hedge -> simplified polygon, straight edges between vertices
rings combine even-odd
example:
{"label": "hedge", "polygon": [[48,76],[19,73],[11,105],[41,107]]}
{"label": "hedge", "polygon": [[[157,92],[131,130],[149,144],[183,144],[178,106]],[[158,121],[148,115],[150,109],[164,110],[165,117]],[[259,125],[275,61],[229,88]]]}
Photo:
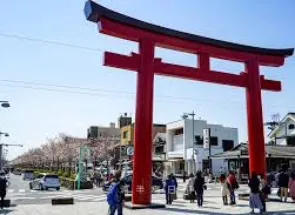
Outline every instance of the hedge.
{"label": "hedge", "polygon": [[[75,181],[76,176],[77,175],[73,174],[66,173],[60,170],[57,173],[53,171],[44,170],[38,169],[40,170],[34,170],[34,175],[45,173],[54,174],[58,174],[61,182],[61,186],[65,187],[72,190],[77,189],[78,183],[79,182]],[[93,182],[91,181],[87,181],[85,182],[81,182],[80,184],[80,188],[83,189],[92,189],[93,187]]]}

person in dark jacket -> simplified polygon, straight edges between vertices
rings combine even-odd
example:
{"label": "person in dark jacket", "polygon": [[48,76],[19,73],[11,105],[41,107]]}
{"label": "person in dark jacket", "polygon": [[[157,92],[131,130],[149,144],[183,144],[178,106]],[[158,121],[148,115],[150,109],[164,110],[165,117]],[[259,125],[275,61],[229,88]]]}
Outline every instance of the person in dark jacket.
{"label": "person in dark jacket", "polygon": [[122,209],[124,198],[124,193],[123,186],[124,188],[124,183],[121,179],[120,181],[121,175],[121,173],[122,172],[118,171],[116,172],[111,185],[108,192],[107,197],[107,201],[109,205],[109,208],[108,215],[115,215],[116,210],[118,215],[122,215],[123,213],[123,209]]}
{"label": "person in dark jacket", "polygon": [[0,196],[1,200],[0,205],[1,209],[3,209],[4,203],[4,199],[6,195],[7,181],[6,176],[5,178],[5,173],[6,172],[2,171],[0,173]]}
{"label": "person in dark jacket", "polygon": [[165,183],[165,192],[166,200],[166,204],[172,204],[173,200],[176,199],[177,187],[177,183],[176,179],[173,174],[170,174],[168,177],[168,178]]}
{"label": "person in dark jacket", "polygon": [[201,171],[198,171],[196,175],[195,181],[194,184],[194,188],[197,195],[197,200],[199,208],[200,207],[202,207],[203,203],[203,196],[205,181],[203,176],[202,175]]}
{"label": "person in dark jacket", "polygon": [[251,177],[249,180],[249,181],[248,185],[250,189],[249,204],[252,211],[251,213],[254,213],[254,209],[256,208],[260,209],[260,212],[263,213],[263,207],[260,196],[260,180],[258,178],[256,173],[254,172],[252,172]]}
{"label": "person in dark jacket", "polygon": [[287,202],[288,192],[289,178],[288,171],[287,173],[288,168],[285,164],[283,167],[282,165],[282,171],[279,177],[278,186],[279,184],[280,190],[280,196],[282,203],[284,199],[285,202]]}

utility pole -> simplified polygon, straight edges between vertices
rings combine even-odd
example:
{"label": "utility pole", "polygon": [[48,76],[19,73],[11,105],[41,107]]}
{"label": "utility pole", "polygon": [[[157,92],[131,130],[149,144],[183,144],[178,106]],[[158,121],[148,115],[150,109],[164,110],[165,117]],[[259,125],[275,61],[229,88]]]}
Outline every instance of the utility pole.
{"label": "utility pole", "polygon": [[1,143],[0,146],[0,169],[1,171],[3,166],[1,165],[3,164],[2,160],[3,146],[7,146],[6,147],[10,146],[14,146],[23,147],[23,145],[21,144],[7,144]]}
{"label": "utility pole", "polygon": [[[193,173],[196,174],[196,167],[195,152],[196,148],[195,150],[195,136],[194,132],[195,134],[194,122],[195,112],[193,111],[190,113],[184,113],[182,117],[183,119],[187,119],[189,115],[190,116],[192,117],[192,135],[193,151],[192,155],[193,165]],[[186,151],[186,146],[185,149]]]}

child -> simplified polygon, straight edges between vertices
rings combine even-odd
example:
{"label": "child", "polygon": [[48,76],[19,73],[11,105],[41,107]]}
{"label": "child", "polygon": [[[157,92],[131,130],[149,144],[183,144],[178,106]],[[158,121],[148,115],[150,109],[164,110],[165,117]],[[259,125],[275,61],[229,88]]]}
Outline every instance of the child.
{"label": "child", "polygon": [[223,203],[223,205],[228,205],[228,200],[227,196],[231,195],[230,194],[227,181],[226,178],[227,177],[223,174],[221,174],[220,179],[221,188],[221,192]]}

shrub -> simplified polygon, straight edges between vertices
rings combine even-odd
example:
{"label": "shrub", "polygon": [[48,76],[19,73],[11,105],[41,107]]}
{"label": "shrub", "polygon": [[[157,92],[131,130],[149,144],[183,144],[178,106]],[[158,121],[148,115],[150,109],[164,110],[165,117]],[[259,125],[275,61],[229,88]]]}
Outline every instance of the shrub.
{"label": "shrub", "polygon": [[63,176],[64,175],[64,171],[62,170],[58,170],[58,173],[56,173],[60,176]]}
{"label": "shrub", "polygon": [[70,175],[69,172],[64,172],[62,176],[67,178],[71,176]]}

